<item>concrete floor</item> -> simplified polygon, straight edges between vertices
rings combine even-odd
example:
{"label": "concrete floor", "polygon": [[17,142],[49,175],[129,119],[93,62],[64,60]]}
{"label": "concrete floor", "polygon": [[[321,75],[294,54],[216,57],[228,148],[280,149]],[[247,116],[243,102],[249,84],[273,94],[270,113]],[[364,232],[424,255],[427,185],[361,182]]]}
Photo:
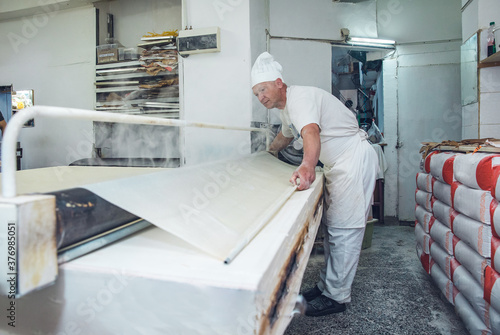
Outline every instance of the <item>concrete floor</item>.
{"label": "concrete floor", "polygon": [[[319,317],[295,316],[284,335],[337,334],[350,334],[354,335],[369,334],[392,334],[396,335],[409,334],[421,335],[428,334],[442,334],[465,335],[469,333],[451,305],[435,286],[430,276],[424,270],[416,254],[415,245],[414,228],[407,226],[389,226],[375,224],[371,247],[362,251],[357,272],[352,289],[352,300],[344,313]],[[307,290],[316,284],[323,261],[323,255],[313,250],[302,284],[302,290]]]}

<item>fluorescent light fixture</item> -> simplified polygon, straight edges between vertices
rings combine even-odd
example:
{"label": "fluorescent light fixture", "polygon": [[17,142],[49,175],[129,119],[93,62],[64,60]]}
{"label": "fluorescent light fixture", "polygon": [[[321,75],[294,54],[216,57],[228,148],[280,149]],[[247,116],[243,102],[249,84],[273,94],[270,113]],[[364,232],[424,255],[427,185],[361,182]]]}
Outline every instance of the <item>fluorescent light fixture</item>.
{"label": "fluorescent light fixture", "polygon": [[351,43],[359,45],[362,43],[364,43],[372,45],[381,45],[379,44],[386,45],[394,45],[396,42],[393,40],[377,39],[369,38],[349,37],[347,40],[348,43]]}

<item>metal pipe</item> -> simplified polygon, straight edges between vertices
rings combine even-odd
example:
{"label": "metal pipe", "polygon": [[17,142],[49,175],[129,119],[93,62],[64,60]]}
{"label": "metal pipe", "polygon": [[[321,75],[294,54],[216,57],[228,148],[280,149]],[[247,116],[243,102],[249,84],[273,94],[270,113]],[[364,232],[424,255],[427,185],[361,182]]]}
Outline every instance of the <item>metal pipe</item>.
{"label": "metal pipe", "polygon": [[318,42],[331,44],[334,43],[345,43],[345,41],[343,40],[321,39],[317,38],[291,37],[287,36],[272,36],[269,31],[270,30],[265,30],[267,36],[271,39],[291,40],[300,41],[305,41]]}
{"label": "metal pipe", "polygon": [[96,121],[135,124],[156,125],[182,127],[192,127],[250,131],[266,131],[266,129],[249,127],[242,127],[230,126],[199,122],[189,122],[184,120],[164,119],[162,118],[94,111],[70,108],[42,106],[34,106],[22,110],[16,113],[10,120],[6,128],[2,141],[1,149],[2,155],[2,171],[1,175],[2,185],[2,195],[6,198],[11,198],[16,196],[16,184],[15,180],[17,139],[21,129],[26,122],[38,116],[57,118],[79,119]]}

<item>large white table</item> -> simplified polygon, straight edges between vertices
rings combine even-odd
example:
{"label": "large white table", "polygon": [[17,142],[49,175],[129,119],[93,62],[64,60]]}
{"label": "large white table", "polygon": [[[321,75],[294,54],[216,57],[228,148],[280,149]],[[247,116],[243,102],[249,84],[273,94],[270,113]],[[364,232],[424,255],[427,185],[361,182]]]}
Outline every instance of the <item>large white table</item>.
{"label": "large white table", "polygon": [[[309,190],[294,192],[265,226],[235,258],[230,264],[226,264],[172,234],[157,227],[152,227],[60,266],[57,280],[54,284],[16,299],[16,328],[10,327],[5,320],[0,324],[0,334],[170,334],[174,335],[191,334],[282,334],[291,320],[302,278],[322,215],[323,179],[320,173]],[[0,307],[5,310],[11,301],[5,297],[0,297]]]}

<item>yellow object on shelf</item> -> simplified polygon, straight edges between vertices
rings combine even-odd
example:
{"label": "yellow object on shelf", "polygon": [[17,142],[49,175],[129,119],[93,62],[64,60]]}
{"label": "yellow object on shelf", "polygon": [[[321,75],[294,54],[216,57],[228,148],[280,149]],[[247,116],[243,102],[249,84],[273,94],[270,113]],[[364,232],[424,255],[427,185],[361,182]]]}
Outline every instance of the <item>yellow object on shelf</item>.
{"label": "yellow object on shelf", "polygon": [[178,30],[176,29],[177,30],[165,31],[161,33],[149,32],[147,33],[149,34],[143,35],[143,38],[159,37],[166,36],[170,36],[177,37],[178,35]]}

